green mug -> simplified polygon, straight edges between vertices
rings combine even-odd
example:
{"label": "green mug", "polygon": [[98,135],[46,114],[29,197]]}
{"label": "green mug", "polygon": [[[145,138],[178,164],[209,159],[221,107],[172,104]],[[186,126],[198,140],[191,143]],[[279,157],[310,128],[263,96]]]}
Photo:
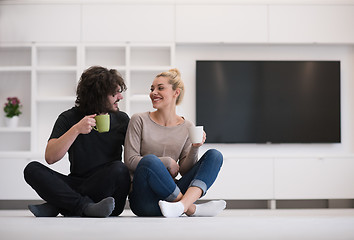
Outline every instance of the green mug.
{"label": "green mug", "polygon": [[108,114],[101,114],[103,115],[99,115],[95,116],[96,124],[96,126],[92,128],[100,133],[107,132],[108,132],[110,127],[110,115]]}

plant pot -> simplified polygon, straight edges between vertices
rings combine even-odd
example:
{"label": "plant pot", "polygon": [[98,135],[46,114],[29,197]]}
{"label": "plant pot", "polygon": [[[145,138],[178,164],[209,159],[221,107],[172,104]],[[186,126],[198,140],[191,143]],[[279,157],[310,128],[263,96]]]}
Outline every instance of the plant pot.
{"label": "plant pot", "polygon": [[7,127],[14,128],[18,126],[19,118],[18,116],[15,116],[11,118],[5,117],[5,124]]}

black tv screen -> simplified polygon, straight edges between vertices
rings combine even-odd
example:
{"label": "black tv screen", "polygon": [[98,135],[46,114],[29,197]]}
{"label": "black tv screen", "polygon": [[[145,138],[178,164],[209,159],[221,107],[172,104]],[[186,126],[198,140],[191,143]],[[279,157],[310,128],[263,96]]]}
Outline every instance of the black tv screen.
{"label": "black tv screen", "polygon": [[340,61],[197,61],[196,66],[196,125],[203,125],[207,135],[207,143],[341,143],[340,96]]}

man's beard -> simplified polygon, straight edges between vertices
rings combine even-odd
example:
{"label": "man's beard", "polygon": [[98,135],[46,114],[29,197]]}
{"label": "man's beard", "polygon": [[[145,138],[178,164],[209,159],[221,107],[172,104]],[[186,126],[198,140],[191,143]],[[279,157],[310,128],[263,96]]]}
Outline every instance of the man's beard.
{"label": "man's beard", "polygon": [[111,104],[110,107],[107,109],[109,109],[108,112],[112,113],[120,111],[119,106],[118,104],[119,100],[115,102],[113,106]]}

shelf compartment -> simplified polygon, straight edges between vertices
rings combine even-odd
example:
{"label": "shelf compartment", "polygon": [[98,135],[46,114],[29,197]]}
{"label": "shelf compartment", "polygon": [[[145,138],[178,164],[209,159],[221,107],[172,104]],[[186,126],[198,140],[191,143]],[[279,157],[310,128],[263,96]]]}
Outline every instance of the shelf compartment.
{"label": "shelf compartment", "polygon": [[31,47],[0,47],[0,67],[10,67],[18,66],[16,67],[23,66],[30,66],[31,64]]}
{"label": "shelf compartment", "polygon": [[4,131],[6,132],[1,132],[0,137],[0,142],[3,144],[0,144],[0,150],[1,152],[8,151],[30,151],[31,146],[30,142],[31,140],[30,133],[28,132],[8,132]]}
{"label": "shelf compartment", "polygon": [[158,73],[161,73],[158,71],[133,71],[131,72],[130,81],[130,88],[131,95],[141,94],[145,94],[148,96],[150,92],[151,85],[154,79]]}
{"label": "shelf compartment", "polygon": [[142,47],[134,46],[136,47],[131,47],[130,65],[133,66],[143,66],[147,67],[152,66],[170,66],[171,64],[171,48],[168,46],[164,47],[152,46],[146,47]]}
{"label": "shelf compartment", "polygon": [[59,115],[63,112],[73,107],[75,103],[71,102],[40,102],[37,106],[38,111],[37,118],[37,148],[35,151],[41,152],[44,151],[48,140],[55,122]]}
{"label": "shelf compartment", "polygon": [[44,46],[42,47],[38,47],[37,52],[37,66],[76,66],[77,64],[77,51],[76,47],[71,47],[67,46],[57,47]]}
{"label": "shelf compartment", "polygon": [[151,101],[143,101],[140,100],[136,101],[131,101],[130,105],[130,109],[129,114],[132,115],[136,113],[151,111],[155,111],[155,110],[152,106],[152,105]]}
{"label": "shelf compartment", "polygon": [[[7,97],[18,97],[22,105],[21,109],[22,113],[19,120],[19,126],[30,126],[31,114],[31,72],[27,71],[17,72],[8,71],[4,72],[0,72],[0,103],[2,107],[7,101]],[[0,123],[0,127],[4,125],[4,119],[1,119]],[[6,116],[2,110],[1,118],[4,118]]]}
{"label": "shelf compartment", "polygon": [[77,83],[76,76],[76,71],[38,71],[37,74],[37,94],[38,98],[54,98],[63,96],[64,97],[70,97],[75,96],[76,92],[76,87]]}
{"label": "shelf compartment", "polygon": [[147,102],[151,103],[151,100],[149,95],[143,94],[134,94],[136,95],[132,95],[130,98],[130,101],[133,102]]}
{"label": "shelf compartment", "polygon": [[125,84],[126,82],[126,70],[120,69],[122,70],[113,67],[109,68],[111,67],[106,67],[109,69],[116,69],[120,75],[124,80]]}
{"label": "shelf compartment", "polygon": [[92,66],[97,65],[109,68],[109,66],[117,66],[112,68],[116,68],[123,67],[126,65],[126,54],[125,47],[115,46],[101,46],[103,47],[89,46],[91,47],[86,47],[85,56],[85,66],[88,67]]}
{"label": "shelf compartment", "polygon": [[119,110],[125,112],[127,112],[127,101],[126,96],[127,98],[127,92],[123,92],[122,95],[123,95],[123,99],[119,101],[118,106]]}

